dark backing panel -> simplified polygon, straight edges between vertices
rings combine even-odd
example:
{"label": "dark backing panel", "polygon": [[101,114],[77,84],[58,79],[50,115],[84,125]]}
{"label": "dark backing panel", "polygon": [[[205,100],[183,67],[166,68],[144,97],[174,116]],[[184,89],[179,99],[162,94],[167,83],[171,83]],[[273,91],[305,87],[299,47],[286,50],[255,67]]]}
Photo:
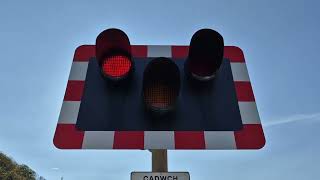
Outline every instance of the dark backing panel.
{"label": "dark backing panel", "polygon": [[178,59],[174,61],[180,69],[181,77],[181,90],[176,112],[168,116],[160,117],[155,118],[146,113],[143,106],[141,94],[142,86],[142,78],[144,67],[153,58],[144,58],[134,59],[135,63],[135,71],[131,80],[128,84],[122,84],[115,86],[111,83],[104,80],[101,75],[96,59],[92,58],[89,62],[85,85],[84,93],[81,103],[78,117],[76,127],[81,130],[88,131],[127,131],[131,130],[144,131],[156,130],[163,131],[234,131],[242,129],[242,123],[229,60],[224,59],[220,69],[214,81],[196,88],[186,78],[183,71],[184,59]]}

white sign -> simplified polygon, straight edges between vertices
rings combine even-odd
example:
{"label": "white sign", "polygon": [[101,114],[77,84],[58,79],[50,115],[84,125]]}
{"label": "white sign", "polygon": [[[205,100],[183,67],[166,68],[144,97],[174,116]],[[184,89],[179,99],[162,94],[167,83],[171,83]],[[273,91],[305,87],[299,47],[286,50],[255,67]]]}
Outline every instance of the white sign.
{"label": "white sign", "polygon": [[131,180],[190,180],[190,176],[188,172],[132,172],[131,175]]}

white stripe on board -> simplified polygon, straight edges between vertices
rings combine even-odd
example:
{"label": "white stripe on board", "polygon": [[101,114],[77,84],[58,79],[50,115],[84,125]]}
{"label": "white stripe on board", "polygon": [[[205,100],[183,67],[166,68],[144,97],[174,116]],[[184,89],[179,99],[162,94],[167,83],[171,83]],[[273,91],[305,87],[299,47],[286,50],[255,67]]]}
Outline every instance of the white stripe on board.
{"label": "white stripe on board", "polygon": [[234,81],[250,81],[247,68],[245,63],[231,63],[231,67]]}
{"label": "white stripe on board", "polygon": [[258,112],[257,107],[255,102],[238,102],[241,116],[242,122],[244,124],[261,124]]}
{"label": "white stripe on board", "polygon": [[73,62],[72,65],[69,77],[69,80],[83,80],[83,81],[85,80],[88,67],[88,62]]}
{"label": "white stripe on board", "polygon": [[172,57],[171,46],[164,46],[154,45],[150,45],[148,46],[147,47],[148,51],[147,53],[147,57],[170,57],[168,58]]}
{"label": "white stripe on board", "polygon": [[82,149],[113,149],[114,137],[114,131],[85,131],[84,139],[83,140]]}
{"label": "white stripe on board", "polygon": [[175,148],[174,139],[174,131],[145,131],[144,138],[144,148],[147,149],[173,149]]}
{"label": "white stripe on board", "polygon": [[61,124],[76,124],[77,119],[79,111],[80,105],[80,101],[64,101],[62,105],[59,117],[58,123]]}
{"label": "white stripe on board", "polygon": [[236,149],[236,144],[235,140],[234,133],[233,131],[205,131],[204,133],[205,139],[206,149]]}

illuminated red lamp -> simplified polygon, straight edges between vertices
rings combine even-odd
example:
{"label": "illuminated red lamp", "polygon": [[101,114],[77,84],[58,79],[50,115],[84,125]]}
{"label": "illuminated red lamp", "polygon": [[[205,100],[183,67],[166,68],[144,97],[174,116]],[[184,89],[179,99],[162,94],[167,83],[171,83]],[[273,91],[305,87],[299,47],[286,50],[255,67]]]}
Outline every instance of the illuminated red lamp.
{"label": "illuminated red lamp", "polygon": [[133,63],[131,55],[131,47],[128,36],[122,31],[118,29],[107,29],[99,34],[96,40],[96,57],[98,62],[101,69],[102,74],[105,78],[110,80],[117,81],[125,79],[129,76],[133,69]]}
{"label": "illuminated red lamp", "polygon": [[224,41],[222,36],[217,32],[211,29],[201,29],[195,33],[192,37],[190,44],[189,53],[188,57],[185,63],[185,72],[191,77],[199,81],[208,81],[214,79],[215,76],[221,65],[223,59],[224,47]]}
{"label": "illuminated red lamp", "polygon": [[180,89],[180,74],[179,69],[175,63],[170,59],[162,57],[158,57],[160,58],[156,58],[149,62],[144,71],[143,78],[143,98],[146,108],[151,111],[157,113],[164,114],[171,111],[175,109],[176,103],[179,95]]}
{"label": "illuminated red lamp", "polygon": [[119,78],[124,77],[128,75],[131,69],[132,64],[129,58],[125,56],[121,55],[113,55],[108,57],[103,61],[102,68],[103,75],[113,78]]}

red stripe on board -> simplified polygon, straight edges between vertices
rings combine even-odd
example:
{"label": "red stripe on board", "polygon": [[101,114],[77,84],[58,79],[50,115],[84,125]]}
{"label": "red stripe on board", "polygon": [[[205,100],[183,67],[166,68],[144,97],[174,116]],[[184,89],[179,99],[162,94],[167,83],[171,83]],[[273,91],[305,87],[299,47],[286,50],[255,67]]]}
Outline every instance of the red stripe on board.
{"label": "red stripe on board", "polygon": [[171,48],[172,54],[172,58],[186,58],[188,57],[189,47],[190,46],[173,46],[171,47],[172,49]]}
{"label": "red stripe on board", "polygon": [[245,62],[243,51],[238,47],[234,46],[225,46],[224,49],[224,58],[228,58],[230,61],[231,62]]}
{"label": "red stripe on board", "polygon": [[64,98],[64,101],[81,101],[81,100],[83,93],[85,81],[73,81],[69,80],[67,86]]}
{"label": "red stripe on board", "polygon": [[132,45],[131,48],[131,52],[133,57],[142,58],[147,57],[147,46],[145,45]]}
{"label": "red stripe on board", "polygon": [[175,144],[175,149],[205,149],[205,143],[204,132],[202,131],[176,131],[174,132]]}
{"label": "red stripe on board", "polygon": [[82,45],[78,47],[75,51],[74,57],[73,61],[89,61],[90,58],[95,57],[95,45]]}
{"label": "red stripe on board", "polygon": [[84,136],[84,131],[80,131],[76,130],[75,124],[58,124],[56,129],[53,142],[55,146],[56,147],[60,149],[81,149]]}
{"label": "red stripe on board", "polygon": [[251,84],[250,82],[240,81],[242,82],[238,81],[233,82],[235,83],[236,92],[238,101],[255,101],[255,100]]}
{"label": "red stripe on board", "polygon": [[263,131],[261,124],[246,124],[248,125],[243,125],[243,129],[239,131],[236,131],[234,132],[237,149],[260,149],[264,147],[265,143],[265,139]]}
{"label": "red stripe on board", "polygon": [[113,149],[144,149],[144,132],[142,131],[115,131]]}

